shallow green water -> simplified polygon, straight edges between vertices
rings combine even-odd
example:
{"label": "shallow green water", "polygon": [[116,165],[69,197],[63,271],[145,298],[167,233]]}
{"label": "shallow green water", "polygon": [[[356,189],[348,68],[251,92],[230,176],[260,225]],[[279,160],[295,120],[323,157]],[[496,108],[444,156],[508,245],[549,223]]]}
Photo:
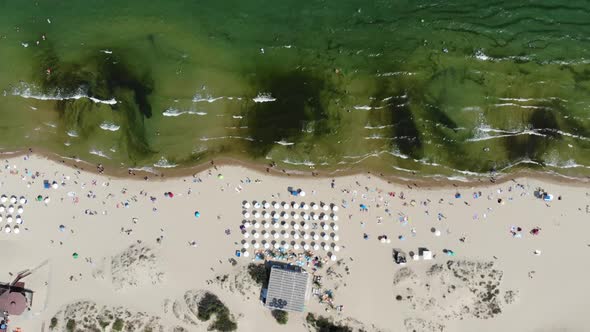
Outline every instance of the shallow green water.
{"label": "shallow green water", "polygon": [[193,165],[223,155],[265,162],[274,161],[287,168],[336,170],[360,167],[388,173],[415,171],[422,174],[451,176],[535,167],[570,175],[590,175],[590,39],[590,4],[584,1],[338,1],[125,1],[0,1],[0,117],[0,146],[6,150],[39,146],[64,156],[76,156],[88,161],[128,167],[151,167]]}

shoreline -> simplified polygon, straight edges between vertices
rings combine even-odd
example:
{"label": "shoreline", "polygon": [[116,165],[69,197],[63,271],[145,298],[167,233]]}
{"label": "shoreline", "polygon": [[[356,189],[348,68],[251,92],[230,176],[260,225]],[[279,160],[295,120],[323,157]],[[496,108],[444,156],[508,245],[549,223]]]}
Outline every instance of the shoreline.
{"label": "shoreline", "polygon": [[0,151],[0,156],[6,159],[30,155],[36,155],[56,163],[65,165],[71,168],[118,179],[124,179],[141,180],[145,179],[163,181],[167,179],[176,179],[201,173],[219,166],[238,166],[262,175],[277,176],[283,178],[305,179],[312,178],[322,179],[335,178],[363,175],[370,175],[392,184],[405,185],[420,188],[442,189],[453,187],[457,188],[486,187],[502,184],[521,178],[533,179],[554,184],[564,184],[574,186],[587,186],[590,182],[590,176],[573,177],[551,172],[545,172],[530,170],[519,170],[513,173],[503,173],[496,176],[483,177],[465,177],[466,181],[451,179],[442,175],[434,175],[422,176],[415,174],[406,177],[395,175],[387,175],[370,171],[361,171],[353,169],[332,172],[320,171],[302,171],[275,167],[229,157],[222,157],[193,166],[163,169],[154,166],[155,173],[141,169],[127,168],[104,167],[103,172],[98,172],[98,165],[78,158],[64,156],[38,148],[31,148],[20,151]]}

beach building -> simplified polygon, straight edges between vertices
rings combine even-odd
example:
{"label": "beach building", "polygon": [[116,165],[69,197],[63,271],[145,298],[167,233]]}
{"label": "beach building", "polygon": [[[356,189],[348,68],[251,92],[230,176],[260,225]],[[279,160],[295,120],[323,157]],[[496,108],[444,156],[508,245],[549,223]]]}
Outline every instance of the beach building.
{"label": "beach building", "polygon": [[287,311],[302,312],[305,310],[305,305],[310,295],[310,291],[309,274],[299,268],[285,265],[274,265],[271,269],[266,298],[265,306],[271,310],[278,309]]}

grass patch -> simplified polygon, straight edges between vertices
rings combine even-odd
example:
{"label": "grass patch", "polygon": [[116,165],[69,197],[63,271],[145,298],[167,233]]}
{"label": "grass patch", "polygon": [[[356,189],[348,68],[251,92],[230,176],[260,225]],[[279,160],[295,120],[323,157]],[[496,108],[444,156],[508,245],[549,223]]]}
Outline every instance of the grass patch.
{"label": "grass patch", "polygon": [[71,319],[69,319],[66,324],[66,331],[70,332],[74,332],[76,328],[76,324],[75,320]]}
{"label": "grass patch", "polygon": [[112,329],[114,331],[122,331],[124,327],[125,323],[125,321],[119,318],[117,318],[113,324]]}
{"label": "grass patch", "polygon": [[316,317],[313,313],[307,313],[306,320],[309,325],[314,328],[318,332],[352,332],[352,330],[349,326],[337,325],[330,321],[328,318],[321,316]]}
{"label": "grass patch", "polygon": [[254,281],[258,284],[264,288],[268,285],[269,278],[270,276],[270,272],[267,268],[265,264],[262,264],[250,263],[247,268],[249,274]]}
{"label": "grass patch", "polygon": [[58,319],[55,317],[53,317],[52,319],[51,317],[49,329],[52,330],[56,327],[58,323]]}
{"label": "grass patch", "polygon": [[237,330],[237,323],[232,320],[229,310],[219,299],[216,295],[207,291],[197,305],[198,310],[197,314],[197,318],[202,321],[208,321],[214,315],[215,319],[207,329],[211,331],[233,331]]}
{"label": "grass patch", "polygon": [[271,312],[272,315],[279,324],[283,325],[287,324],[288,320],[288,312],[286,311],[276,309]]}

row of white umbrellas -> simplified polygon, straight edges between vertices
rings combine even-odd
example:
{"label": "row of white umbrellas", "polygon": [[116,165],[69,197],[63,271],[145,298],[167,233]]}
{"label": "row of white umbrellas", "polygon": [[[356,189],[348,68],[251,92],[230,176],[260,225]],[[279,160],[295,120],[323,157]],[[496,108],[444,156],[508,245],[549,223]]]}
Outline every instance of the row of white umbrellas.
{"label": "row of white umbrellas", "polygon": [[329,234],[327,233],[322,233],[320,234],[311,232],[311,234],[307,233],[300,234],[295,232],[292,234],[285,232],[280,233],[278,232],[268,232],[264,231],[260,233],[253,231],[252,233],[248,232],[244,232],[242,236],[247,239],[251,237],[257,239],[261,237],[267,239],[271,237],[275,239],[283,238],[286,239],[293,237],[293,239],[298,239],[302,238],[307,240],[309,239],[320,240],[318,239],[329,240],[330,238],[337,243],[340,239],[338,235],[334,233]]}
{"label": "row of white umbrellas", "polygon": [[281,208],[285,210],[294,209],[298,209],[309,210],[310,208],[313,210],[319,210],[320,206],[324,211],[330,211],[337,212],[339,209],[336,204],[329,204],[321,203],[321,206],[313,202],[309,204],[303,202],[299,203],[293,202],[290,203],[284,202],[281,203],[275,202],[270,203],[266,201],[261,202],[254,201],[251,203],[245,200],[242,204],[243,209],[248,209],[252,208],[257,209],[262,209],[260,208],[268,209],[272,207],[277,210]]}
{"label": "row of white umbrellas", "polygon": [[297,243],[293,241],[291,243],[283,242],[281,243],[274,241],[270,243],[266,241],[259,242],[253,241],[251,242],[244,242],[241,246],[245,249],[253,248],[258,249],[262,248],[267,249],[273,248],[276,249],[282,248],[287,249],[293,248],[295,250],[303,249],[304,250],[310,250],[312,249],[317,251],[321,249],[325,251],[332,251],[338,252],[342,249],[334,243],[330,244],[324,243],[320,244],[313,242],[309,243],[303,242]]}
{"label": "row of white umbrellas", "polygon": [[2,213],[6,211],[9,213],[14,213],[15,211],[15,210],[20,214],[21,214],[25,211],[24,210],[23,206],[19,206],[15,209],[16,208],[12,205],[9,205],[7,209],[4,205],[0,205],[0,213]]}
{"label": "row of white umbrellas", "polygon": [[10,233],[19,234],[20,232],[20,227],[17,225],[12,226],[12,228],[10,225],[6,225],[1,229],[6,233]]}
{"label": "row of white umbrellas", "polygon": [[17,202],[17,201],[21,204],[25,204],[27,201],[25,197],[21,195],[20,199],[13,195],[9,198],[8,197],[8,196],[3,194],[3,195],[0,196],[0,201],[1,203],[5,203],[9,200],[11,204],[16,204]]}
{"label": "row of white umbrellas", "polygon": [[278,212],[274,211],[270,212],[264,211],[260,212],[256,211],[252,211],[252,215],[248,210],[243,210],[242,215],[247,219],[252,217],[255,219],[263,218],[266,219],[272,218],[277,219],[281,218],[286,220],[290,219],[297,220],[301,218],[304,220],[322,220],[326,221],[331,219],[335,221],[340,220],[336,214],[327,214],[323,213],[319,214],[312,212],[310,214],[303,212],[299,213],[293,212],[290,213],[286,212]]}
{"label": "row of white umbrellas", "polygon": [[[302,222],[298,223],[294,222],[289,223],[287,222],[280,222],[276,221],[270,222],[256,222],[252,223],[246,220],[243,225],[246,229],[252,227],[256,229],[263,228],[267,229],[272,227],[276,229],[281,227],[285,229],[294,228],[292,229],[298,230],[302,229],[307,231],[310,227],[309,223]],[[331,228],[335,231],[339,231],[339,226],[333,222],[330,226],[326,223],[322,223],[320,226],[322,229],[327,231]]]}
{"label": "row of white umbrellas", "polygon": [[13,216],[9,215],[8,215],[4,218],[0,213],[0,222],[4,221],[5,220],[8,225],[14,221],[17,224],[22,224],[23,222],[22,217],[19,215],[13,218]]}

